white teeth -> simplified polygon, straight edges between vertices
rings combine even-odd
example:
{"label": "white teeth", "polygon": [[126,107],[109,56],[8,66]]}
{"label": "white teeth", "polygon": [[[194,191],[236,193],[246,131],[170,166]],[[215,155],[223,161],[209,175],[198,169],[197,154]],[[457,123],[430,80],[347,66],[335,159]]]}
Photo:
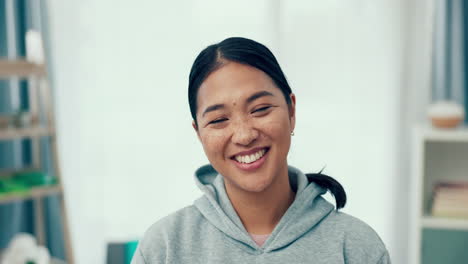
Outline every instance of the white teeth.
{"label": "white teeth", "polygon": [[253,154],[249,155],[241,156],[239,155],[235,156],[235,158],[238,162],[243,163],[250,163],[254,162],[262,157],[265,153],[266,152],[265,149],[263,149]]}

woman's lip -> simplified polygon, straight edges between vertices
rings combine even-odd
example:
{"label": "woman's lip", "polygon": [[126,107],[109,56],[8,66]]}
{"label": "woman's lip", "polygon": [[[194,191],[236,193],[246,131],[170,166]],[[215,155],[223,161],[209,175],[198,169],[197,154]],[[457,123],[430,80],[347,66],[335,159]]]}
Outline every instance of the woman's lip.
{"label": "woman's lip", "polygon": [[231,156],[231,159],[234,159],[236,156],[241,155],[241,156],[250,155],[255,153],[263,149],[267,149],[265,150],[268,151],[269,147],[259,147],[246,151],[240,152]]}
{"label": "woman's lip", "polygon": [[231,159],[234,163],[236,167],[244,171],[249,171],[247,172],[253,171],[259,168],[264,164],[269,153],[269,148],[268,148],[264,155],[259,159],[254,162],[250,163],[241,163],[234,159]]}

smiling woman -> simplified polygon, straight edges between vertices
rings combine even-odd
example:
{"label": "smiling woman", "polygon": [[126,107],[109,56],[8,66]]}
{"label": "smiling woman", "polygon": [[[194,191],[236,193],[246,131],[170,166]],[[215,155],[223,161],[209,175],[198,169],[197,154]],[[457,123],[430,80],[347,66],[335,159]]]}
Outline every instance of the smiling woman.
{"label": "smiling woman", "polygon": [[[139,245],[132,263],[348,263],[390,263],[388,253],[379,237],[368,225],[353,217],[338,211],[346,202],[346,195],[342,186],[334,179],[321,173],[305,174],[298,169],[288,165],[287,158],[296,121],[296,99],[276,59],[267,47],[252,40],[241,38],[229,38],[203,50],[195,60],[189,78],[189,104],[193,120],[192,124],[210,163],[197,170],[195,174],[196,183],[205,194],[192,205],[182,209],[156,222],[146,233]],[[328,191],[336,198],[336,208],[321,196]]]}

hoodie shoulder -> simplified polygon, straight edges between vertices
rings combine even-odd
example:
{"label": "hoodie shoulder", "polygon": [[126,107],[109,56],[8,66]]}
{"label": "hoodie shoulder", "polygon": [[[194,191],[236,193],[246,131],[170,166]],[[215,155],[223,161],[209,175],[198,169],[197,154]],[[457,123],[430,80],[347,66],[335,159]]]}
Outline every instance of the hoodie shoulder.
{"label": "hoodie shoulder", "polygon": [[197,209],[192,204],[162,218],[149,227],[140,241],[138,245],[138,248],[134,258],[132,264],[149,263],[166,263],[167,249],[178,245],[180,241],[184,241],[184,235],[193,234],[193,231],[203,218]]}
{"label": "hoodie shoulder", "polygon": [[353,264],[354,263],[382,263],[389,264],[390,262],[387,249],[376,231],[363,221],[357,218],[342,212],[337,211],[333,211],[329,217],[330,224],[334,226],[335,230],[342,230],[343,240],[343,253],[347,263]]}

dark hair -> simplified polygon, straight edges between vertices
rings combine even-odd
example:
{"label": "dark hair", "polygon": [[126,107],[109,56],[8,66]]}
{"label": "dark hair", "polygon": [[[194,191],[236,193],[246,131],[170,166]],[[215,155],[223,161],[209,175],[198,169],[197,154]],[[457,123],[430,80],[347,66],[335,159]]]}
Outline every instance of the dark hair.
{"label": "dark hair", "polygon": [[320,172],[316,173],[310,173],[306,174],[307,177],[309,182],[313,182],[323,188],[324,188],[329,191],[334,196],[336,204],[336,208],[337,210],[343,208],[345,206],[347,199],[346,193],[342,185],[337,181],[333,178],[327,175],[323,174],[322,173],[322,169]]}
{"label": "dark hair", "polygon": [[[281,90],[288,105],[292,104],[291,103],[290,95],[292,91],[280,66],[272,52],[264,45],[255,41],[246,38],[236,37],[232,37],[224,40],[217,44],[213,44],[202,50],[195,60],[192,66],[189,77],[188,97],[191,114],[196,126],[197,124],[196,114],[197,112],[197,96],[199,88],[208,75],[221,67],[226,63],[231,61],[251,66],[263,71],[273,80],[277,87]],[[343,208],[346,202],[346,194],[341,184],[331,177],[323,174],[321,172],[314,174],[307,174],[309,182],[313,182],[322,187],[330,191],[335,198],[337,209]]]}

